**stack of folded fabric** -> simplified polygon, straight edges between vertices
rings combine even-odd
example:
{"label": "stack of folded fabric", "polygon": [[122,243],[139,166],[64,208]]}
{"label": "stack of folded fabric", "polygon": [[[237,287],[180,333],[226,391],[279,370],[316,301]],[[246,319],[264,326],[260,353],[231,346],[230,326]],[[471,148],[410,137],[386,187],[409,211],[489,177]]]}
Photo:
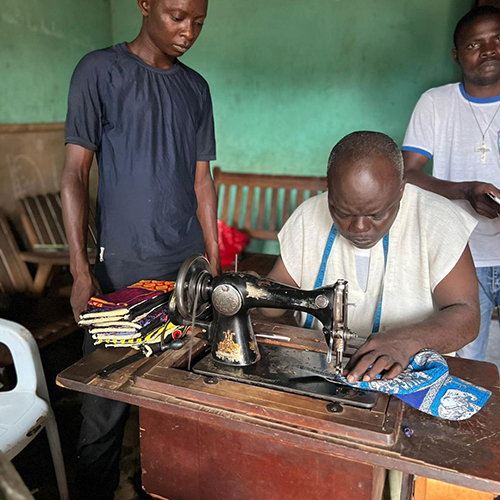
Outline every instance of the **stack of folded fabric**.
{"label": "stack of folded fabric", "polygon": [[80,316],[79,326],[87,329],[94,340],[94,344],[104,343],[108,347],[132,347],[137,349],[146,344],[152,344],[172,338],[180,338],[186,333],[187,327],[175,325],[168,320],[168,303],[176,282],[170,281],[142,280],[121,290],[91,298],[86,309]]}

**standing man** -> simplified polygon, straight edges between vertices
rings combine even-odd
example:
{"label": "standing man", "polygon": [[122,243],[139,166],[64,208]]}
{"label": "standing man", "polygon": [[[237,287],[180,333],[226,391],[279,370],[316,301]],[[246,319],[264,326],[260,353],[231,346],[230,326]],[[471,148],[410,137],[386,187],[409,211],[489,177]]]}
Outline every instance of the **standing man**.
{"label": "standing man", "polygon": [[[475,8],[464,16],[455,27],[453,58],[462,69],[463,82],[445,85],[425,92],[416,105],[404,140],[403,151],[406,178],[411,183],[449,198],[473,215],[479,222],[471,237],[470,244],[479,281],[481,313],[481,326],[478,338],[456,353],[462,357],[479,360],[485,360],[492,310],[500,302],[500,201],[494,201],[490,195],[500,198],[500,93],[500,10],[490,6]],[[423,170],[429,159],[433,160],[432,176],[425,174]]]}
{"label": "standing man", "polygon": [[[174,279],[182,262],[193,253],[207,253],[214,274],[220,270],[216,217],[217,200],[208,162],[216,158],[212,106],[208,85],[201,76],[177,60],[194,44],[200,33],[207,14],[207,0],[137,0],[143,19],[141,31],[135,40],[91,53],[84,57],[75,70],[70,87],[65,137],[66,159],[62,182],[63,213],[70,251],[73,285],[71,302],[76,320],[93,294],[117,290],[142,279]],[[78,451],[79,462],[77,482],[80,498],[96,500],[112,499],[119,480],[119,460],[124,428],[129,405],[87,395],[82,408],[83,420]],[[97,219],[99,254],[93,273],[86,252],[86,240],[89,206],[89,173],[95,153],[99,169]],[[84,355],[95,349],[88,335],[84,345]]]}

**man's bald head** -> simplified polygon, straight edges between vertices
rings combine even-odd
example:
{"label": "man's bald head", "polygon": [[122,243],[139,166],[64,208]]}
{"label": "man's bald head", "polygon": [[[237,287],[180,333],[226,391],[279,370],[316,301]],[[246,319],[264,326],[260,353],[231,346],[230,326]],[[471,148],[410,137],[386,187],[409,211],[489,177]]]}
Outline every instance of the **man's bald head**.
{"label": "man's bald head", "polygon": [[[168,0],[138,0],[139,4],[144,3],[148,3],[152,6],[157,6],[158,4],[162,4],[162,3],[167,5],[170,6],[170,5],[175,6],[176,2],[173,0],[172,1]],[[203,0],[203,1],[207,7],[208,5],[208,0]]]}
{"label": "man's bald head", "polygon": [[385,157],[394,168],[394,175],[402,182],[404,174],[404,167],[402,155],[400,150],[396,143],[388,136],[380,132],[364,131],[358,132],[354,132],[346,136],[337,143],[331,152],[328,162],[328,178],[330,178],[341,165],[344,168],[353,168],[362,169],[363,165],[368,166],[367,159],[378,157]]}
{"label": "man's bald head", "polygon": [[328,165],[329,206],[332,217],[341,234],[359,248],[371,248],[388,232],[398,213],[400,201],[404,191],[403,168],[402,156],[398,147],[387,135],[375,132],[355,132],[343,138],[332,150]]}

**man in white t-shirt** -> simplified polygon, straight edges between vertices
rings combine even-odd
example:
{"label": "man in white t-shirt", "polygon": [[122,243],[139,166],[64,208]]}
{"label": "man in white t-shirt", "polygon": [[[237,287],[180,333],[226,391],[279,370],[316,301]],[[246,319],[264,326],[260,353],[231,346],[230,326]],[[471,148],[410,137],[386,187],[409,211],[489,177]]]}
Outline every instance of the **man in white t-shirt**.
{"label": "man in white t-shirt", "polygon": [[[481,326],[479,335],[476,340],[457,352],[457,356],[484,361],[486,352],[493,308],[500,303],[500,200],[494,201],[490,195],[500,198],[500,95],[500,10],[493,7],[477,7],[467,14],[458,22],[454,35],[453,57],[463,70],[463,82],[431,89],[422,95],[415,108],[402,147],[407,181],[448,198],[477,218],[478,224],[469,240],[480,286]],[[429,159],[433,160],[432,176],[425,174],[423,170]]]}
{"label": "man in white t-shirt", "polygon": [[338,279],[347,279],[349,288],[349,327],[359,335],[368,338],[350,360],[345,371],[349,381],[368,380],[383,372],[385,378],[394,378],[407,366],[410,358],[423,348],[430,348],[442,353],[454,352],[476,337],[479,327],[478,285],[468,243],[469,237],[476,224],[473,218],[444,198],[411,185],[406,185],[403,179],[403,160],[398,146],[386,135],[374,132],[356,132],[345,137],[333,148],[328,165],[328,192],[311,198],[298,207],[279,233],[281,254],[268,277],[306,290],[333,283]]}

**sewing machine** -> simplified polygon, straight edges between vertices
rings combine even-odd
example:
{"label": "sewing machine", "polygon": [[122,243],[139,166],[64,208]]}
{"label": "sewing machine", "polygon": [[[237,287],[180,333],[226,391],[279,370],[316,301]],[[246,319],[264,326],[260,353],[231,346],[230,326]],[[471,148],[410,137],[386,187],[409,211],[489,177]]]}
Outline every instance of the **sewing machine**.
{"label": "sewing machine", "polygon": [[[208,260],[203,255],[194,255],[187,259],[180,269],[170,305],[170,315],[176,323],[194,324],[205,329],[211,346],[211,359],[205,358],[194,366],[193,371],[206,375],[227,378],[314,396],[333,401],[339,401],[370,408],[376,403],[377,397],[375,393],[353,389],[336,382],[335,377],[342,373],[344,352],[348,341],[358,337],[347,327],[348,283],[344,280],[313,290],[302,290],[267,279],[244,273],[232,272],[213,277]],[[250,309],[261,307],[302,311],[317,318],[322,324],[327,347],[327,354],[306,352],[283,347],[259,346],[256,340],[250,316]]]}

